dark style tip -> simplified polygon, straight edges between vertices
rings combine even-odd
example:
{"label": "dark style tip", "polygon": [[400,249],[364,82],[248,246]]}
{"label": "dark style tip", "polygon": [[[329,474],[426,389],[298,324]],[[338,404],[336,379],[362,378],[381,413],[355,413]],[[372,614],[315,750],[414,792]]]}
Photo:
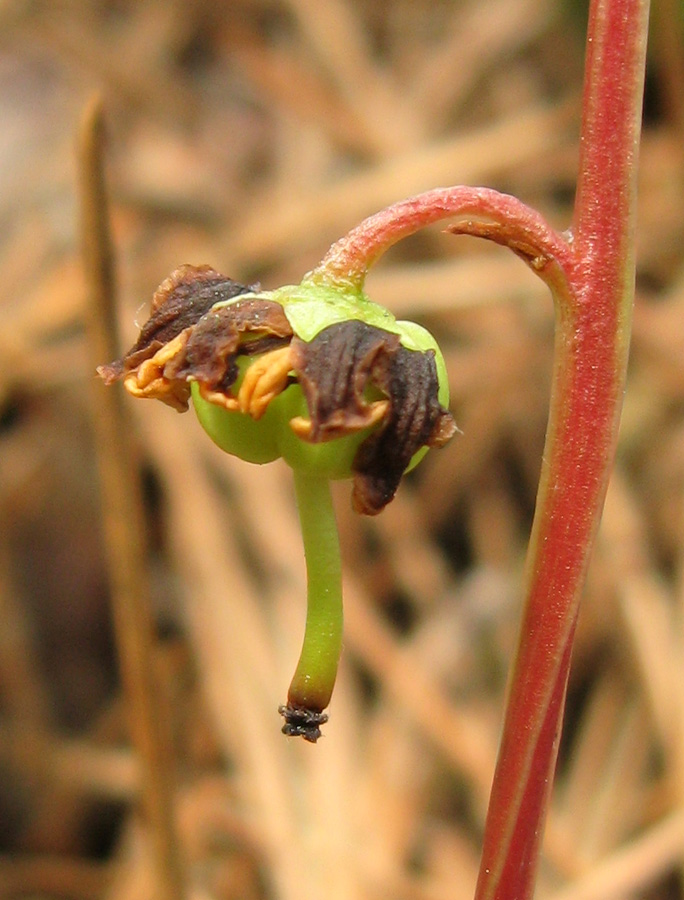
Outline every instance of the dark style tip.
{"label": "dark style tip", "polygon": [[278,711],[285,719],[285,723],[282,728],[282,733],[288,736],[296,737],[301,736],[304,740],[315,744],[322,734],[320,727],[328,721],[328,715],[322,712],[294,706],[288,704],[280,706]]}

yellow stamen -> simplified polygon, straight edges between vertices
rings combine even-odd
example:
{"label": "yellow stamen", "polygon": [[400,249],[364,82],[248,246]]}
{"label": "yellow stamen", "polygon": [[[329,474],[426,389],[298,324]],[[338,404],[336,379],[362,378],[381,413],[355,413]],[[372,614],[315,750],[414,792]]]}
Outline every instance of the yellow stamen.
{"label": "yellow stamen", "polygon": [[241,411],[248,414],[257,421],[264,414],[270,402],[285,389],[292,366],[291,351],[289,346],[268,352],[254,360],[246,372],[238,393],[237,402]]}
{"label": "yellow stamen", "polygon": [[137,370],[130,372],[123,380],[125,389],[136,398],[160,399],[179,411],[184,411],[188,408],[189,386],[184,382],[166,379],[163,374],[164,366],[184,348],[189,336],[189,332],[185,331],[163,346],[149,359],[142,362]]}
{"label": "yellow stamen", "polygon": [[[332,429],[326,434],[325,439],[330,440],[374,426],[380,422],[388,413],[390,406],[390,400],[384,399],[368,404],[366,417],[358,420],[358,424],[352,425],[346,422],[334,431]],[[299,416],[291,419],[289,424],[296,436],[305,441],[311,441],[313,428],[312,422],[304,417]]]}
{"label": "yellow stamen", "polygon": [[234,412],[239,410],[238,399],[230,394],[218,391],[213,391],[200,383],[199,388],[200,394],[204,400],[213,404],[220,406],[228,411]]}

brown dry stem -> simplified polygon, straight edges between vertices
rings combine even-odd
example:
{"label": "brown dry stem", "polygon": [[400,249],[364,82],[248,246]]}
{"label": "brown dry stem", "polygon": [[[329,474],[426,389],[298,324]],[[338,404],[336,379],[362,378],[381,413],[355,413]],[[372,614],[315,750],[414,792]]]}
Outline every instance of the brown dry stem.
{"label": "brown dry stem", "polygon": [[[133,742],[140,757],[142,772],[142,799],[149,826],[154,858],[156,888],[160,900],[184,900],[184,878],[174,819],[174,781],[169,722],[163,719],[164,703],[159,701],[162,690],[154,663],[157,650],[147,574],[145,535],[138,460],[130,440],[130,424],[120,391],[105,390],[93,377],[93,423],[100,466],[103,517],[108,555],[113,612],[122,678],[129,706],[129,721]],[[103,118],[101,101],[97,97],[90,102],[83,119],[79,145],[81,220],[84,259],[90,302],[89,329],[90,358],[93,371],[102,360],[118,356],[115,315],[115,287],[103,158]]]}

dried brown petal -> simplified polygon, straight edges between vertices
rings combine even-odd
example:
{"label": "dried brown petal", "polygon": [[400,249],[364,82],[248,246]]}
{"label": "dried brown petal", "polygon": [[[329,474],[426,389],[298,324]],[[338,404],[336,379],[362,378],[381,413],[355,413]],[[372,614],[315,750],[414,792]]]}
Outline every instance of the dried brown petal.
{"label": "dried brown petal", "polygon": [[400,348],[399,336],[369,325],[357,320],[349,320],[326,327],[309,343],[295,337],[292,342],[293,366],[305,396],[310,416],[310,427],[307,434],[300,428],[295,430],[311,442],[327,441],[361,430],[374,424],[377,420],[375,402],[366,398],[365,393],[371,379],[371,374],[380,356],[396,352]]}
{"label": "dried brown petal", "polygon": [[108,385],[138,367],[144,360],[152,358],[156,352],[186,329],[196,324],[214,304],[251,291],[249,287],[242,285],[206,266],[195,267],[190,265],[183,265],[176,270],[159,286],[152,300],[151,317],[144,325],[136,343],[121,359],[98,368],[98,372]]}
{"label": "dried brown petal", "polygon": [[377,514],[392,500],[405,470],[416,452],[423,446],[436,447],[442,446],[455,434],[456,426],[452,416],[438,401],[438,383],[434,351],[419,352],[400,347],[396,353],[383,357],[380,364],[374,368],[373,376],[378,386],[389,395],[392,401],[391,411],[384,427],[373,433],[360,446],[353,464],[354,482],[352,501],[357,512],[369,515]]}
{"label": "dried brown petal", "polygon": [[238,371],[236,360],[238,354],[253,355],[262,353],[288,343],[292,336],[292,330],[281,306],[277,302],[255,299],[245,299],[206,313],[192,330],[182,353],[168,364],[164,373],[167,378],[198,381],[206,390],[213,392],[226,391],[237,381]]}
{"label": "dried brown petal", "polygon": [[393,497],[403,474],[414,454],[423,446],[442,446],[457,430],[450,413],[438,401],[439,388],[434,351],[412,351],[402,346],[397,335],[355,320],[330,325],[308,343],[294,337],[292,344],[293,367],[306,397],[311,423],[306,430],[299,421],[294,423],[298,434],[311,442],[330,440],[359,430],[377,422],[378,404],[385,404],[379,427],[361,444],[353,464],[354,478],[353,504],[358,512],[371,515],[379,513]]}

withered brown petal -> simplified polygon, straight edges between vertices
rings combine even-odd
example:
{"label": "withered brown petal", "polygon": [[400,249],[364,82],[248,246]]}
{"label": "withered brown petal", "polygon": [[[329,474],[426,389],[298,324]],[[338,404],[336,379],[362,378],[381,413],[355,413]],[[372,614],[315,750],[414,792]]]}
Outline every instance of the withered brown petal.
{"label": "withered brown petal", "polygon": [[145,360],[152,357],[162,346],[172,340],[187,328],[196,324],[214,304],[251,291],[250,287],[238,283],[207,266],[183,265],[174,271],[159,287],[153,297],[150,317],[142,328],[138,339],[132,348],[121,359],[98,368],[98,372],[108,385],[136,368]]}
{"label": "withered brown petal", "polygon": [[[227,390],[238,378],[237,354],[251,355],[264,352],[289,342],[292,336],[292,330],[281,306],[273,301],[247,299],[236,301],[228,306],[207,312],[199,321],[191,333],[183,351],[166,365],[163,376],[170,379],[195,380],[212,390]],[[241,342],[241,337],[248,333],[251,339]]]}
{"label": "withered brown petal", "polygon": [[369,436],[359,448],[352,467],[355,474],[352,501],[356,512],[371,515],[379,513],[393,498],[403,474],[414,454],[423,446],[442,446],[454,435],[456,426],[451,413],[440,404],[438,398],[438,380],[433,349],[425,352],[409,350],[401,346],[395,353],[383,356],[373,370],[372,377],[377,386],[391,398],[391,409],[384,426]]}
{"label": "withered brown petal", "polygon": [[294,337],[292,342],[293,366],[306,398],[311,421],[310,442],[325,441],[359,430],[372,422],[372,406],[367,395],[368,389],[389,399],[389,410],[377,428],[360,446],[352,467],[354,474],[353,504],[357,512],[373,515],[381,511],[394,496],[402,476],[412,457],[423,446],[442,446],[456,430],[453,417],[438,401],[438,381],[434,351],[413,351],[403,347],[397,335],[355,320],[330,325],[308,343]]}
{"label": "withered brown petal", "polygon": [[373,422],[371,406],[364,394],[378,356],[395,353],[400,346],[399,336],[355,320],[349,320],[326,327],[309,343],[295,337],[292,343],[293,366],[306,399],[311,421],[310,441],[315,442],[330,440],[362,429]]}

